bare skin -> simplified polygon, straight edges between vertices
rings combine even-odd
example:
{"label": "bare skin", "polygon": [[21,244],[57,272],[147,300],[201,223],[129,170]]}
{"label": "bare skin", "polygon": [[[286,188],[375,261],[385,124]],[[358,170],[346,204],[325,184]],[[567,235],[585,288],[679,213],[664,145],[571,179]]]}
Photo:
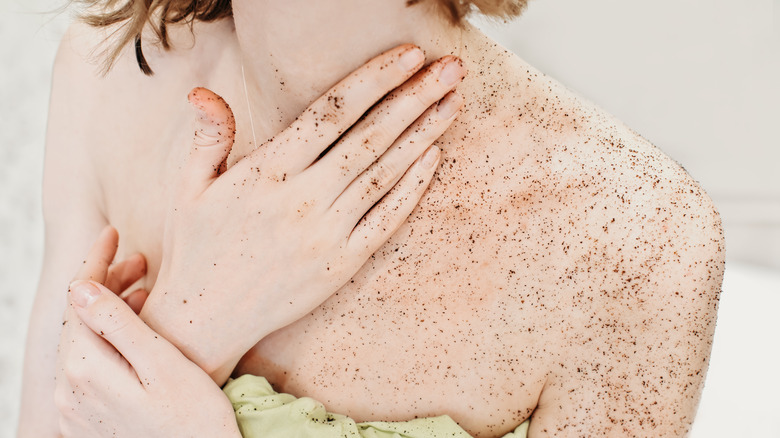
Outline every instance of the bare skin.
{"label": "bare skin", "polygon": [[[475,437],[499,437],[531,417],[530,436],[681,436],[690,428],[706,373],[723,270],[723,240],[718,217],[709,199],[683,169],[631,130],[471,29],[461,34],[457,51],[471,72],[458,88],[467,103],[455,124],[436,144],[442,149],[442,163],[429,190],[409,220],[345,287],[311,314],[264,339],[245,356],[235,372],[265,375],[277,390],[319,399],[331,410],[359,420],[399,420],[447,413]],[[57,325],[64,306],[58,286],[67,284],[76,264],[106,222],[115,226],[122,236],[120,259],[139,251],[147,257],[148,273],[142,284],[151,291],[160,265],[166,189],[185,152],[169,145],[188,141],[190,114],[184,97],[193,85],[207,86],[225,97],[236,114],[239,139],[251,137],[236,56],[239,51],[232,24],[197,24],[195,44],[167,54],[146,50],[156,76],[142,77],[131,56],[124,56],[105,80],[83,59],[101,35],[82,26],[72,29],[61,50],[55,79],[46,174],[47,260],[70,260],[44,273],[33,322],[27,360],[41,369],[28,374],[26,400],[46,399],[46,384],[31,389],[30,378],[47,379],[54,371],[45,365],[55,353]],[[252,102],[258,141],[274,135],[299,108],[269,110],[266,102]],[[249,151],[235,150],[229,166]],[[40,427],[47,428],[48,417],[39,411]]]}

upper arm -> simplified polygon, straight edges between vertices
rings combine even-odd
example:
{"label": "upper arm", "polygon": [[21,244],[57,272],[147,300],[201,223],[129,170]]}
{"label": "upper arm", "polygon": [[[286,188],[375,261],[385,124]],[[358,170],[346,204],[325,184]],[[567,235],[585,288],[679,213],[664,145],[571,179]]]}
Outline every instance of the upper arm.
{"label": "upper arm", "polygon": [[84,50],[79,49],[79,33],[85,31],[84,25],[73,25],[63,39],[55,63],[46,140],[43,189],[43,209],[45,225],[45,244],[43,265],[29,326],[25,357],[21,413],[18,433],[20,437],[32,436],[36,437],[55,436],[58,432],[58,417],[54,401],[56,356],[68,284],[77,271],[90,246],[106,223],[99,206],[100,193],[85,136],[84,122],[85,114],[80,108],[81,102],[89,96],[85,91],[89,86],[89,79],[93,69],[84,62]]}
{"label": "upper arm", "polygon": [[675,186],[674,190],[645,191],[651,195],[634,195],[626,207],[605,204],[605,211],[614,214],[618,221],[611,222],[606,215],[603,233],[594,233],[602,243],[595,246],[588,263],[591,286],[584,294],[589,301],[577,302],[568,317],[572,327],[563,335],[559,348],[563,362],[560,367],[553,367],[531,422],[531,436],[651,436],[683,436],[690,430],[700,397],[711,349],[724,264],[723,238],[718,215],[707,196],[688,177],[668,178]]}

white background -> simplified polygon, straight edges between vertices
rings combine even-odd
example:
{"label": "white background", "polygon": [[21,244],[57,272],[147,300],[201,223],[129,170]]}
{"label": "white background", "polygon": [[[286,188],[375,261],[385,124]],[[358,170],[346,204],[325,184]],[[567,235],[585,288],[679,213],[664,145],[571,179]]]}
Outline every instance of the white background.
{"label": "white background", "polygon": [[[525,16],[511,24],[488,28],[488,32],[527,61],[617,116],[680,163],[704,186],[720,208],[726,227],[729,264],[710,374],[694,436],[780,436],[780,381],[775,370],[780,359],[780,327],[774,314],[780,305],[780,147],[777,130],[780,126],[780,0],[533,0]],[[17,414],[24,335],[41,261],[43,234],[40,207],[41,162],[51,67],[58,40],[67,25],[68,15],[43,14],[67,2],[47,0],[0,0],[0,438],[13,436]]]}

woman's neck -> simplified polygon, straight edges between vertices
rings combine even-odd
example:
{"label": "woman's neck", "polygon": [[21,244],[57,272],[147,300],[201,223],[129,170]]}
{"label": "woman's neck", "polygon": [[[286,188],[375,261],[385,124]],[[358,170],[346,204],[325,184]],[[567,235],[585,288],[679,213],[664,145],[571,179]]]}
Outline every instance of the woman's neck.
{"label": "woman's neck", "polygon": [[[414,43],[423,49],[429,62],[447,54],[467,56],[461,52],[464,36],[473,32],[472,27],[458,28],[448,23],[424,1],[408,7],[405,0],[339,0],[321,1],[299,0],[233,0],[234,21],[252,109],[259,132],[274,133],[284,128],[314,100],[342,78],[365,62],[383,51],[404,43]],[[266,116],[258,121],[258,114],[277,114],[271,121]]]}

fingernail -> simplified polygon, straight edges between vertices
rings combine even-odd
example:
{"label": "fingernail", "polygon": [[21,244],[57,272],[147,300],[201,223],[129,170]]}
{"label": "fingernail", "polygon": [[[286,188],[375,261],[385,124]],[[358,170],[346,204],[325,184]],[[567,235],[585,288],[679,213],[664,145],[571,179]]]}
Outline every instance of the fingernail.
{"label": "fingernail", "polygon": [[415,47],[408,50],[401,55],[400,62],[401,66],[407,71],[413,70],[421,64],[424,60],[424,54],[419,48]]}
{"label": "fingernail", "polygon": [[435,165],[438,160],[439,154],[439,148],[434,145],[429,147],[424,154],[423,158],[421,163],[424,168],[430,169]]}
{"label": "fingernail", "polygon": [[439,79],[447,85],[454,85],[460,81],[466,75],[466,70],[462,62],[459,58],[455,58],[448,61],[441,71],[439,77]]}
{"label": "fingernail", "polygon": [[462,99],[460,95],[456,92],[452,91],[439,101],[437,105],[437,113],[441,119],[449,119],[461,108],[462,104]]}
{"label": "fingernail", "polygon": [[81,280],[71,283],[69,289],[73,303],[81,307],[86,307],[96,300],[100,294],[100,290],[95,285],[88,281]]}

